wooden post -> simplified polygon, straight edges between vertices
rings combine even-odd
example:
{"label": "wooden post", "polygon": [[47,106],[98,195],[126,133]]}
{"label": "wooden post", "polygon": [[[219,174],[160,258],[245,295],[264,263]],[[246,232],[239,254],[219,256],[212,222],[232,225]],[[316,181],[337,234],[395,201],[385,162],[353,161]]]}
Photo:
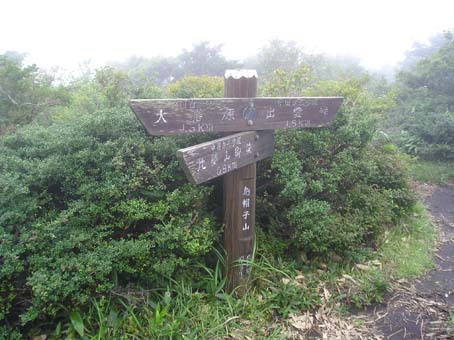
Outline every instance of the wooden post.
{"label": "wooden post", "polygon": [[[231,291],[235,290],[239,297],[245,292],[250,269],[247,265],[238,263],[238,261],[245,260],[250,260],[252,257],[255,235],[255,211],[256,189],[256,162],[224,175],[224,245],[227,255],[227,286],[226,284],[227,291]],[[229,98],[248,98],[257,96],[257,75],[255,71],[249,70],[242,70],[238,71],[226,71],[224,82],[224,97]],[[247,124],[253,124],[252,118]]]}

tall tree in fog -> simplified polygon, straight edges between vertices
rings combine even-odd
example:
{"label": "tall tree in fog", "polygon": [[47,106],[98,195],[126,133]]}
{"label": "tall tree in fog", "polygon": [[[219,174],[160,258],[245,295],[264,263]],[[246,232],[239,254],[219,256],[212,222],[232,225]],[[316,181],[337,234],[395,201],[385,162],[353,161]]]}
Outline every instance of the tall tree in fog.
{"label": "tall tree in fog", "polygon": [[397,83],[399,87],[398,96],[399,106],[392,123],[400,132],[400,144],[407,152],[427,158],[454,160],[454,35],[447,31],[444,35],[443,42],[439,48],[435,49],[426,56],[421,58],[411,66],[406,68],[397,75]]}
{"label": "tall tree in fog", "polygon": [[211,46],[209,42],[201,42],[194,45],[192,49],[188,50],[184,50],[176,57],[165,57],[161,56],[148,58],[134,56],[129,58],[126,62],[113,64],[114,67],[124,70],[131,78],[137,86],[141,86],[150,81],[159,87],[188,75],[197,76],[205,75],[212,76],[223,76],[226,69],[242,67],[240,63],[236,61],[226,59],[222,54],[222,45]]}
{"label": "tall tree in fog", "polygon": [[237,61],[228,60],[221,54],[222,45],[211,46],[209,42],[205,41],[194,45],[192,50],[185,50],[177,57],[179,68],[181,73],[180,76],[189,75],[193,75],[198,76],[202,75],[217,76],[223,76],[225,69],[237,68],[241,66]]}
{"label": "tall tree in fog", "polygon": [[248,67],[257,69],[259,76],[268,79],[275,70],[289,71],[288,72],[296,70],[298,67],[303,55],[302,51],[299,49],[295,42],[289,41],[285,41],[278,39],[272,40],[259,51],[257,55],[247,60],[245,65]]}
{"label": "tall tree in fog", "polygon": [[136,86],[140,87],[150,82],[159,86],[165,85],[165,84],[174,80],[180,72],[179,71],[178,63],[175,57],[168,57],[158,56],[150,58],[139,57],[137,56],[132,56],[122,63],[114,63],[113,66],[126,72]]}
{"label": "tall tree in fog", "polygon": [[23,63],[24,55],[14,52],[8,52],[0,56],[0,132],[6,127],[18,124],[22,124],[30,122],[37,114],[44,112],[57,105],[60,105],[68,100],[65,89],[61,86],[57,87],[53,86],[54,80],[52,76],[42,71],[35,65],[25,66]]}
{"label": "tall tree in fog", "polygon": [[398,74],[398,79],[404,90],[405,98],[412,101],[416,100],[419,103],[414,103],[413,111],[420,109],[424,110],[447,111],[454,112],[454,35],[450,32],[446,32],[443,36],[443,41],[441,45],[426,56],[422,58],[410,69],[405,69]]}
{"label": "tall tree in fog", "polygon": [[411,50],[407,51],[405,55],[405,59],[402,64],[402,69],[408,69],[416,66],[417,62],[429,56],[433,53],[439,49],[445,44],[446,34],[454,34],[454,28],[443,33],[439,33],[430,38],[429,43],[425,44],[419,42],[415,42]]}

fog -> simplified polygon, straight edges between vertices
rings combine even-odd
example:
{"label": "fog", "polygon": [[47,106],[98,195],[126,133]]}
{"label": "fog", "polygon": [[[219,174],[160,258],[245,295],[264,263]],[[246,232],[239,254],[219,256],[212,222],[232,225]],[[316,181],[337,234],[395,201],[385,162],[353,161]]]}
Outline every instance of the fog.
{"label": "fog", "polygon": [[454,2],[447,0],[419,1],[297,1],[283,0],[278,2],[264,1],[210,1],[206,0],[184,1],[169,0],[156,2],[136,0],[128,1],[58,1],[48,0],[36,1],[2,1],[0,27],[0,54],[11,50],[28,54],[27,62],[46,68],[56,66],[69,70],[77,69],[81,63],[90,62],[91,66],[97,67],[109,62],[121,61],[132,55],[147,57],[176,55],[201,40],[223,45],[223,54],[230,59],[243,60],[257,52],[259,48],[272,39],[294,41],[307,53],[326,53],[332,55],[346,55],[358,58],[362,66],[374,70],[389,68],[403,60],[404,54],[417,41],[424,43],[433,35],[454,26]]}

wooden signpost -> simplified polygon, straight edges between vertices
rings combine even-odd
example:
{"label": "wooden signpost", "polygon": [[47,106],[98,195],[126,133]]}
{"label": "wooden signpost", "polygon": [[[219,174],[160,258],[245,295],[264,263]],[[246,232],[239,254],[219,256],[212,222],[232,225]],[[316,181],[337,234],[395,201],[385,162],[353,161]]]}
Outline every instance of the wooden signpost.
{"label": "wooden signpost", "polygon": [[257,98],[257,73],[252,70],[227,70],[224,82],[224,98],[208,99],[131,100],[130,106],[149,133],[153,135],[172,135],[189,133],[222,132],[236,133],[215,140],[179,150],[177,155],[188,178],[191,182],[198,184],[220,176],[224,176],[224,244],[227,255],[227,290],[231,291],[235,290],[240,295],[244,292],[250,271],[247,262],[252,256],[255,232],[256,162],[274,153],[274,130],[278,128],[310,128],[327,126],[332,122],[343,100],[343,97],[315,97]]}

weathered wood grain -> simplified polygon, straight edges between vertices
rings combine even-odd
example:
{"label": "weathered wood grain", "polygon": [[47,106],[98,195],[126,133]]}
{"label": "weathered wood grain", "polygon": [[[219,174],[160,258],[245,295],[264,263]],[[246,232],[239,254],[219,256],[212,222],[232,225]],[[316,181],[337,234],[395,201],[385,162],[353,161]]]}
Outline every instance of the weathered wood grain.
{"label": "weathered wood grain", "polygon": [[177,150],[177,156],[188,178],[192,183],[199,184],[265,158],[271,155],[274,151],[274,131],[249,131],[231,135],[183,149]]}
{"label": "weathered wood grain", "polygon": [[[229,291],[235,291],[238,296],[243,295],[246,290],[250,272],[250,266],[246,262],[252,258],[255,236],[255,217],[256,195],[256,162],[224,175],[224,246],[226,250],[227,258],[226,264],[227,270],[227,276],[226,289]],[[226,72],[224,83],[224,93],[225,97],[256,97],[257,93],[257,77],[256,72],[244,71],[238,71],[234,72]]]}
{"label": "weathered wood grain", "polygon": [[227,275],[226,289],[230,292],[235,291],[238,296],[242,296],[247,289],[247,285],[250,275],[251,265],[244,261],[252,260],[255,237],[256,184],[256,163],[253,163],[232,172],[224,176],[224,246],[226,251],[227,259],[226,263]]}
{"label": "weathered wood grain", "polygon": [[310,128],[327,126],[332,122],[343,100],[343,97],[289,97],[287,98],[233,98],[199,99],[131,100],[130,106],[149,133],[153,135],[171,135],[189,133],[218,132],[232,132],[256,130],[267,130],[281,128]]}

